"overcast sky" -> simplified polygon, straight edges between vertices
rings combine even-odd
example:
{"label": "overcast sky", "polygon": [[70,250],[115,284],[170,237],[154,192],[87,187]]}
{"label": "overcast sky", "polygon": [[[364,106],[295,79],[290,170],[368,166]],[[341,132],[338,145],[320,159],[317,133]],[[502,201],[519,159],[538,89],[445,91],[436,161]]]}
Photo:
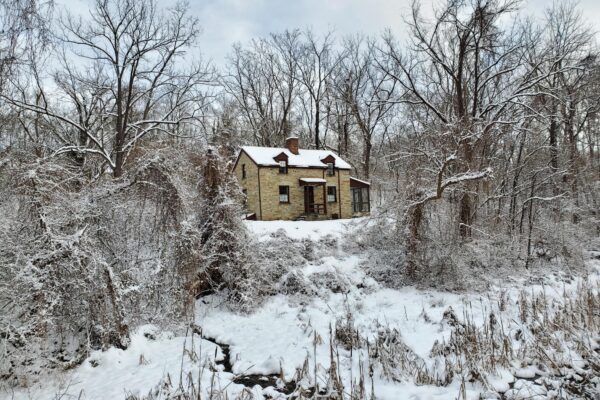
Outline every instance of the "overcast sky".
{"label": "overcast sky", "polygon": [[[202,34],[199,41],[200,48],[204,56],[211,59],[217,64],[222,64],[233,43],[238,42],[244,43],[254,37],[266,36],[271,32],[278,32],[288,29],[311,27],[316,33],[324,33],[332,29],[340,36],[356,33],[371,35],[378,35],[388,27],[400,37],[406,29],[403,20],[409,10],[411,0],[189,0],[191,12],[199,18],[202,30]],[[600,26],[600,0],[580,0],[579,5],[589,23],[599,30]],[[526,0],[523,4],[524,13],[542,17],[543,11],[553,2],[546,0]],[[59,2],[73,10],[82,11],[89,8],[89,0],[63,0]],[[439,0],[423,0],[424,11],[432,9],[432,1],[439,4]],[[172,4],[172,0],[159,0],[159,4]]]}

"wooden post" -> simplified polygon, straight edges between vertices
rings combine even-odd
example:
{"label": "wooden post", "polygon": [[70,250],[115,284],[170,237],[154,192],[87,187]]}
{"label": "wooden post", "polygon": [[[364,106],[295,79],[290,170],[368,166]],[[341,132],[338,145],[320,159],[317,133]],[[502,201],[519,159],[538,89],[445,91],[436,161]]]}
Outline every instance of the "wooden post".
{"label": "wooden post", "polygon": [[327,199],[326,188],[326,184],[323,184],[323,191],[324,209],[324,214],[327,215]]}

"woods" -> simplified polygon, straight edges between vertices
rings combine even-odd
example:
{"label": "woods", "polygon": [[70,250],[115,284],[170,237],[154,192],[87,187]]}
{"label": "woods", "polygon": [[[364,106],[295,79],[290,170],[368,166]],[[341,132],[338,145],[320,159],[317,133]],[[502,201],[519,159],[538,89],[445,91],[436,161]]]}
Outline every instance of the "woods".
{"label": "woods", "polygon": [[274,281],[284,275],[277,255],[264,252],[277,263],[264,265],[242,220],[244,196],[230,171],[240,145],[281,147],[287,137],[298,136],[306,148],[332,150],[353,163],[353,175],[371,181],[373,217],[355,245],[371,256],[368,275],[391,288],[406,285],[461,290],[480,275],[494,275],[496,265],[542,273],[545,263],[580,266],[590,242],[600,235],[600,61],[595,30],[574,3],[556,2],[537,20],[524,14],[520,0],[451,0],[438,4],[432,14],[415,0],[405,18],[406,39],[387,32],[379,36],[323,34],[309,29],[291,29],[233,44],[227,60],[209,63],[200,56],[203,44],[200,23],[185,2],[167,8],[154,0],[94,0],[83,16],[40,0],[0,1],[0,348],[0,378],[17,385],[40,368],[73,368],[95,349],[128,348],[132,328],[147,323],[170,326],[191,320],[196,299],[211,293],[224,293],[231,310],[247,313],[264,298],[275,293]]}

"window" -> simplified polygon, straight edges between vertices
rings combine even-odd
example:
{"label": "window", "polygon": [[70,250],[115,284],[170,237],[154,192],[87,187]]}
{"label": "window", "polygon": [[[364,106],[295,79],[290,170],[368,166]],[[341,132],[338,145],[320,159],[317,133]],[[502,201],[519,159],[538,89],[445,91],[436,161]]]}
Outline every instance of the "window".
{"label": "window", "polygon": [[242,164],[242,179],[245,179],[246,177],[246,165],[244,164]]}
{"label": "window", "polygon": [[334,186],[328,186],[327,189],[327,201],[330,203],[337,202],[337,198],[336,187]]}
{"label": "window", "polygon": [[289,203],[289,186],[279,186],[279,199],[280,203]]}
{"label": "window", "polygon": [[279,173],[282,174],[287,174],[287,161],[281,160],[283,161],[279,161]]}
{"label": "window", "polygon": [[243,206],[246,207],[247,205],[247,189],[242,189],[243,197]]}
{"label": "window", "polygon": [[334,163],[327,163],[327,176],[334,176],[335,174]]}
{"label": "window", "polygon": [[352,188],[352,200],[353,212],[370,212],[370,207],[369,188]]}

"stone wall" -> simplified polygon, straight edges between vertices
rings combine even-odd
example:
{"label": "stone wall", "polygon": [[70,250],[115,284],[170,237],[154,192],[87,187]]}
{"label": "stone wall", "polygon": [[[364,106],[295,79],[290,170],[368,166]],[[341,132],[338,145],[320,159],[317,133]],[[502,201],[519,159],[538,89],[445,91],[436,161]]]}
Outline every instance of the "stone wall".
{"label": "stone wall", "polygon": [[[337,187],[337,202],[327,203],[326,188],[325,186],[314,186],[314,202],[327,205],[327,216],[332,217],[334,213],[340,218],[348,218],[352,217],[349,171],[336,170],[336,176],[326,176],[326,169],[308,168],[289,168],[287,174],[279,174],[279,168],[261,167],[260,171],[263,220],[286,219],[293,219],[305,214],[304,195],[304,187],[300,185],[300,178],[319,178],[326,179],[326,186],[333,186]],[[279,203],[279,186],[289,186],[289,203]]]}
{"label": "stone wall", "polygon": [[[234,173],[240,185],[246,192],[247,199],[246,202],[246,209],[247,213],[255,213],[257,219],[261,219],[259,206],[258,175],[258,166],[248,157],[246,153],[242,152],[234,169]],[[242,170],[244,165],[246,170],[246,178],[243,178]]]}
{"label": "stone wall", "polygon": [[340,181],[339,183],[340,187],[338,191],[338,202],[340,202],[341,210],[341,214],[340,218],[352,218],[352,201],[350,185],[350,171],[348,170],[335,171],[340,174]]}

